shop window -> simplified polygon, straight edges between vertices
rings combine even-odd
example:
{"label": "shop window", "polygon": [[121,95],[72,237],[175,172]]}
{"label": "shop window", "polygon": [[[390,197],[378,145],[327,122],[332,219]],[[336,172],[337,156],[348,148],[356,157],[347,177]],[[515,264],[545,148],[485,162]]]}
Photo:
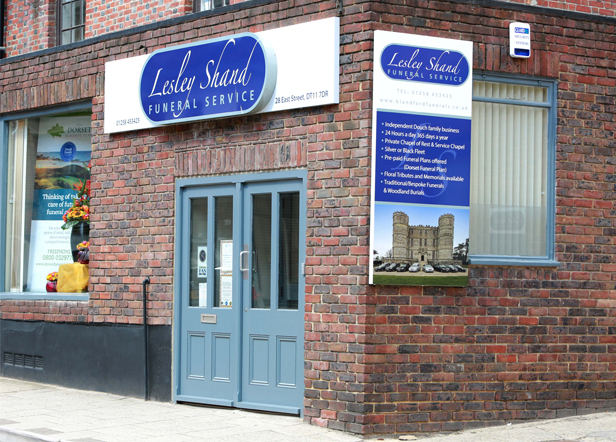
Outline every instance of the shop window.
{"label": "shop window", "polygon": [[557,265],[554,260],[555,164],[555,142],[556,110],[555,81],[514,80],[484,75],[475,78],[473,89],[473,106],[469,251],[472,264],[544,265],[549,266]]}
{"label": "shop window", "polygon": [[59,0],[58,5],[58,40],[62,46],[63,45],[83,40],[84,39],[85,23],[85,0]]}
{"label": "shop window", "polygon": [[229,0],[195,0],[194,7],[195,12],[205,11],[214,9],[229,5]]}
{"label": "shop window", "polygon": [[91,110],[12,120],[4,123],[3,129],[8,132],[8,141],[4,167],[6,179],[4,201],[4,273],[3,278],[4,292],[19,293],[35,293],[60,292],[75,293],[87,291],[89,254],[89,214],[91,138]]}

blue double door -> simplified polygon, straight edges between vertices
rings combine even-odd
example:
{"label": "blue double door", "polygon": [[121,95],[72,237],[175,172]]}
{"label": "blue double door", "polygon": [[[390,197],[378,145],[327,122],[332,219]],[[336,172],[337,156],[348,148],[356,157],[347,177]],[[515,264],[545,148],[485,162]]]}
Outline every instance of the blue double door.
{"label": "blue double door", "polygon": [[249,180],[253,175],[230,183],[179,187],[178,227],[176,287],[175,346],[175,399],[181,401],[299,414],[302,408],[304,386],[303,373],[305,222],[306,206],[304,180],[296,178],[263,181]]}

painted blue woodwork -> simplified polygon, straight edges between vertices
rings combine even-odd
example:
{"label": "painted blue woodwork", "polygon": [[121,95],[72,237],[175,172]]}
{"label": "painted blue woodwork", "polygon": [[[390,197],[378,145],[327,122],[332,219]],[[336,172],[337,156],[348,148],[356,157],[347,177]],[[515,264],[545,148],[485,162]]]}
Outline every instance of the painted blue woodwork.
{"label": "painted blue woodwork", "polygon": [[[174,305],[175,342],[174,363],[175,383],[174,400],[297,414],[301,414],[304,388],[303,382],[304,276],[301,271],[305,258],[306,202],[305,189],[306,171],[287,171],[279,173],[250,174],[208,179],[191,179],[178,181],[176,260],[176,301]],[[271,271],[270,308],[251,308],[252,267],[251,238],[252,203],[254,194],[270,194],[272,202],[271,215]],[[216,217],[214,199],[219,196],[233,196],[233,308],[213,308],[214,284],[209,278],[214,268],[214,228]],[[297,222],[299,258],[293,281],[286,284],[287,291],[298,291],[290,309],[288,303],[278,309],[279,277],[279,198],[282,193],[299,195],[299,214]],[[190,306],[190,282],[191,204],[196,199],[205,204],[203,198],[207,198],[207,266],[208,272],[207,307]],[[205,359],[202,370],[194,355],[197,345],[189,340],[204,335]],[[201,314],[217,314],[216,324],[201,323]],[[243,250],[249,253],[243,254],[244,271],[240,271],[240,254]],[[198,373],[204,373],[204,378],[197,378]]]}
{"label": "painted blue woodwork", "polygon": [[546,246],[545,255],[537,256],[478,255],[472,253],[472,246],[469,251],[469,263],[475,265],[512,266],[529,267],[558,267],[559,263],[555,258],[555,228],[556,198],[556,142],[557,104],[557,95],[558,85],[557,81],[550,79],[538,79],[531,76],[488,73],[475,70],[473,75],[474,80],[517,85],[546,87],[548,90],[546,102],[539,102],[523,101],[504,98],[492,98],[473,96],[473,101],[489,102],[546,108],[548,112],[548,119],[547,184],[547,199]]}
{"label": "painted blue woodwork", "polygon": [[278,337],[277,348],[277,386],[283,388],[297,388],[297,360],[294,356],[297,352],[297,339],[293,337]]}
{"label": "painted blue woodwork", "polygon": [[230,382],[231,378],[231,338],[230,334],[214,333],[212,334],[213,340],[212,363],[212,380],[217,381]]}
{"label": "painted blue woodwork", "polygon": [[248,362],[250,365],[249,369],[250,377],[249,382],[252,384],[260,384],[265,385],[269,384],[269,347],[269,336],[259,335],[254,336],[250,336],[250,354]]}
{"label": "painted blue woodwork", "polygon": [[188,360],[187,367],[188,368],[187,377],[194,379],[205,379],[205,333],[200,332],[196,333],[188,332],[189,347],[187,356]]}
{"label": "painted blue woodwork", "polygon": [[[267,342],[268,365],[262,364],[261,370],[267,370],[268,383],[251,382],[251,368],[259,364],[259,356],[250,354],[249,348],[244,348],[243,358],[250,362],[243,365],[243,378],[241,392],[241,402],[253,405],[249,408],[261,407],[268,404],[283,406],[301,406],[303,395],[303,382],[295,381],[303,378],[303,346],[295,345],[291,353],[287,345],[281,347],[280,340],[303,342],[304,278],[300,268],[305,259],[305,236],[305,185],[301,180],[284,182],[284,186],[275,182],[249,183],[244,187],[244,222],[243,226],[244,242],[248,248],[249,269],[253,268],[254,255],[250,249],[252,243],[252,195],[268,193],[272,195],[271,236],[271,273],[270,308],[250,308],[253,271],[248,271],[244,280],[243,305],[249,307],[243,311],[244,339],[257,334],[270,337]],[[280,264],[280,197],[283,194],[299,193],[300,201],[299,232],[300,256],[297,270],[299,283],[296,288],[299,295],[297,309],[284,308],[279,305],[280,282],[279,278]],[[293,381],[280,383],[281,378]]]}
{"label": "painted blue woodwork", "polygon": [[[236,401],[238,362],[237,322],[239,312],[237,308],[213,308],[213,284],[207,284],[207,307],[189,306],[190,283],[189,279],[190,263],[191,208],[193,201],[207,199],[207,216],[208,226],[214,226],[215,215],[215,198],[231,196],[236,205],[235,191],[236,185],[222,185],[205,189],[192,188],[181,191],[178,206],[178,237],[176,242],[177,252],[176,293],[175,312],[176,335],[180,338],[176,343],[176,356],[181,355],[180,360],[175,359],[177,400],[199,402],[220,405],[233,406]],[[203,334],[203,370],[198,372],[203,376],[187,376],[200,365],[193,353],[196,344],[192,344],[187,337]],[[207,228],[207,269],[214,269],[214,256],[213,249],[215,228]],[[201,324],[201,314],[216,314],[216,324]],[[234,281],[235,286],[240,281]],[[194,400],[189,397],[199,398]]]}

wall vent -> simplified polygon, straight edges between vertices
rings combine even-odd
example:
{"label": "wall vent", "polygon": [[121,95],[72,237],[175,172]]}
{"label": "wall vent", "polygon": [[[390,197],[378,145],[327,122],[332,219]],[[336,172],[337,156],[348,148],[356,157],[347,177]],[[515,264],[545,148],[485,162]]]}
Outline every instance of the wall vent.
{"label": "wall vent", "polygon": [[34,356],[30,355],[24,355],[24,366],[27,368],[34,368]]}
{"label": "wall vent", "polygon": [[13,353],[5,352],[4,355],[4,364],[10,365],[14,365],[14,355]]}
{"label": "wall vent", "polygon": [[32,369],[44,370],[44,358],[41,356],[18,354],[9,352],[4,352],[4,364],[7,365]]}
{"label": "wall vent", "polygon": [[35,369],[44,370],[44,360],[42,356],[34,356],[34,367]]}
{"label": "wall vent", "polygon": [[24,355],[22,354],[15,354],[14,357],[14,365],[23,367],[24,365]]}

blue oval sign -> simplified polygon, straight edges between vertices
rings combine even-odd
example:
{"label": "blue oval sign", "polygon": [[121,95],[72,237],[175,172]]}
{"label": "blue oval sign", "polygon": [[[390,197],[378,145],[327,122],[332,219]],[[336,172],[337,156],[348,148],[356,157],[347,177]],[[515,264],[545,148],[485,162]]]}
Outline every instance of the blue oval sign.
{"label": "blue oval sign", "polygon": [[75,156],[77,152],[77,150],[76,145],[72,142],[69,141],[64,143],[61,147],[60,152],[61,159],[65,162],[67,162],[72,161]]}
{"label": "blue oval sign", "polygon": [[149,57],[144,66],[140,82],[140,98],[143,111],[151,122],[158,124],[196,120],[251,113],[261,109],[269,102],[275,86],[276,78],[276,65],[273,50],[267,46],[253,34],[239,34],[234,36],[193,44],[156,51]]}
{"label": "blue oval sign", "polygon": [[469,64],[464,55],[456,51],[417,47],[393,44],[384,49],[381,56],[381,66],[385,74],[392,79],[433,83],[458,86],[464,83],[469,75]]}

